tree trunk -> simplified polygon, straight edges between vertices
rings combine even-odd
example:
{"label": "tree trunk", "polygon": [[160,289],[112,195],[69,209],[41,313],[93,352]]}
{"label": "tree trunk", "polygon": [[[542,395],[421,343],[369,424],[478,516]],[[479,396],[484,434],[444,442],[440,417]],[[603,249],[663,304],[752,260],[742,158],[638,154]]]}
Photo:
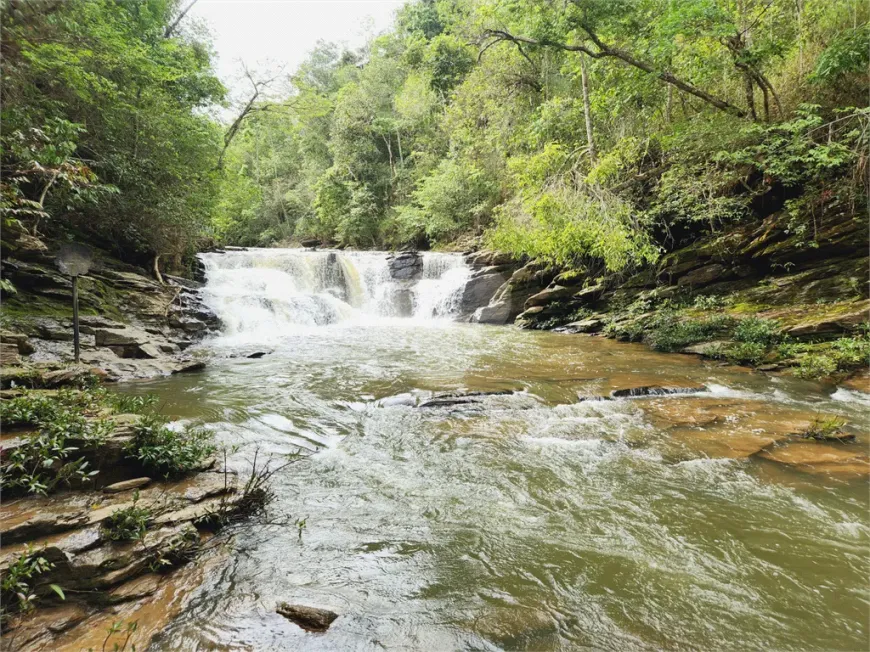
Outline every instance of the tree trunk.
{"label": "tree trunk", "polygon": [[159,264],[160,254],[155,254],[153,261],[153,271],[155,278],[161,285],[165,284],[162,276],[159,269]]}
{"label": "tree trunk", "polygon": [[590,160],[594,166],[597,160],[597,154],[594,137],[590,103],[589,92],[589,86],[587,66],[584,55],[581,53],[580,57],[581,67],[581,78],[582,94],[585,122],[586,133]]}

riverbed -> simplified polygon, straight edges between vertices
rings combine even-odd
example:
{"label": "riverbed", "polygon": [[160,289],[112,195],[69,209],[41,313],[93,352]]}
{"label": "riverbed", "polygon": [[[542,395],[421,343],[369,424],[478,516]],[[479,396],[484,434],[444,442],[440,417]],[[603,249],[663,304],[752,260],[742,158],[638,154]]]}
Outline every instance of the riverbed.
{"label": "riverbed", "polygon": [[[446,319],[393,318],[359,315],[330,325],[288,324],[281,331],[228,333],[204,343],[208,370],[125,387],[127,391],[156,393],[168,415],[207,423],[233,451],[228,464],[243,473],[256,449],[260,459],[301,453],[305,458],[274,478],[275,499],[266,522],[253,521],[235,533],[232,552],[211,570],[180,613],[153,643],[153,649],[361,650],[374,649],[452,650],[679,649],[864,649],[867,644],[870,521],[866,475],[772,461],[746,451],[809,414],[840,414],[860,433],[857,443],[832,445],[851,452],[867,450],[868,398],[865,394],[703,362],[692,356],[656,354],[643,347],[591,337],[452,323]],[[329,608],[341,614],[326,634],[308,634],[273,612],[279,600]],[[617,388],[643,385],[705,388],[693,394],[593,401]],[[499,392],[462,405],[430,409],[410,406],[431,393],[451,390]],[[268,353],[257,360],[243,357],[256,350]]]}

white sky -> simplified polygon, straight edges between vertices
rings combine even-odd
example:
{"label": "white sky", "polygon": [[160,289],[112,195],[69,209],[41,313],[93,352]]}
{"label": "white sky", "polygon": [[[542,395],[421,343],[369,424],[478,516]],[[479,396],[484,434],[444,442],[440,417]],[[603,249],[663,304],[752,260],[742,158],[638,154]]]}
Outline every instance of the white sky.
{"label": "white sky", "polygon": [[247,82],[240,81],[241,69],[240,58],[253,70],[274,71],[284,65],[286,74],[292,73],[320,40],[343,43],[351,47],[362,45],[368,37],[384,30],[391,24],[396,9],[403,4],[403,0],[198,0],[186,18],[191,17],[204,20],[211,30],[218,56],[216,66],[219,76],[231,91],[246,93]]}

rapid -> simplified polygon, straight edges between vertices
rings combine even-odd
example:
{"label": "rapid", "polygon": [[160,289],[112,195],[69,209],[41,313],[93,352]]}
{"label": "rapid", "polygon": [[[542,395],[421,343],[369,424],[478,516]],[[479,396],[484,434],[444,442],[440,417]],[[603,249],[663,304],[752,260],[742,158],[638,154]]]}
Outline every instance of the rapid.
{"label": "rapid", "polygon": [[[253,520],[234,532],[231,552],[218,559],[152,648],[158,650],[442,650],[865,649],[868,639],[870,508],[867,481],[849,472],[849,462],[805,464],[766,452],[791,424],[821,413],[843,415],[859,435],[856,444],[818,444],[838,451],[866,450],[870,411],[866,395],[795,379],[774,377],[594,337],[455,322],[469,270],[460,255],[424,253],[422,275],[411,282],[391,278],[386,253],[269,249],[207,254],[205,300],[224,323],[221,334],[204,342],[200,353],[210,358],[206,371],[133,385],[125,391],[156,393],[168,415],[205,423],[230,450],[228,466],[243,475],[256,450],[260,460],[299,453],[304,457],[272,480],[275,497],[266,519]],[[279,600],[329,608],[341,614],[326,634],[307,634],[273,611]],[[699,388],[686,394],[605,400],[611,390],[644,385]],[[486,392],[466,403],[428,409],[418,405],[436,392]]]}

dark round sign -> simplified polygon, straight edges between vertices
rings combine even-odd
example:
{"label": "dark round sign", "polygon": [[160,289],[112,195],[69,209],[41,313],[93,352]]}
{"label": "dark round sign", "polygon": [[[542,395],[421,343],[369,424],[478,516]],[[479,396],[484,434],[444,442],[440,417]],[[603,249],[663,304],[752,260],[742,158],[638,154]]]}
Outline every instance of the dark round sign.
{"label": "dark round sign", "polygon": [[87,273],[92,263],[92,252],[87,246],[77,243],[68,243],[61,247],[56,258],[56,264],[59,270],[63,273],[70,276],[79,276]]}

